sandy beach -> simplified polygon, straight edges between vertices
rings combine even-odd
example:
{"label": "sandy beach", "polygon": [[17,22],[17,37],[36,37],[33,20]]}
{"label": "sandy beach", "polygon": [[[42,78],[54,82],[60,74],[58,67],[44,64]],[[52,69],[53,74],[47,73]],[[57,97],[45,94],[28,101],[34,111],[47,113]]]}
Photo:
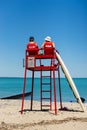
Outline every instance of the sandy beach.
{"label": "sandy beach", "polygon": [[[25,102],[24,110],[25,108],[25,110],[23,114],[22,115],[20,114],[21,106],[21,100],[0,100],[0,130],[61,130],[59,129],[64,130],[87,130],[87,107],[87,103],[84,103],[84,104],[86,111],[86,112],[82,112],[79,104],[77,103],[70,102],[65,103],[64,101],[63,106],[63,107],[67,107],[69,109],[66,111],[62,111],[58,110],[58,114],[56,116],[52,107],[52,111],[40,111],[40,102],[34,101],[33,110],[34,111],[29,111],[30,103],[27,99]],[[59,103],[57,103],[58,108],[59,110]]]}

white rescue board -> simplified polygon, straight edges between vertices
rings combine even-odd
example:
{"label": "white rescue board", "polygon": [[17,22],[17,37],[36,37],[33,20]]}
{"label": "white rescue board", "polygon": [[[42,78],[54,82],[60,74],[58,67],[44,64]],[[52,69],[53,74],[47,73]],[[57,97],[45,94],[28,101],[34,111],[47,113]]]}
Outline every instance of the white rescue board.
{"label": "white rescue board", "polygon": [[85,111],[85,109],[81,100],[79,94],[73,81],[68,71],[68,70],[65,65],[62,59],[59,54],[55,51],[56,57],[60,64],[62,68],[66,78],[67,79],[72,90],[76,98],[82,109],[82,111]]}

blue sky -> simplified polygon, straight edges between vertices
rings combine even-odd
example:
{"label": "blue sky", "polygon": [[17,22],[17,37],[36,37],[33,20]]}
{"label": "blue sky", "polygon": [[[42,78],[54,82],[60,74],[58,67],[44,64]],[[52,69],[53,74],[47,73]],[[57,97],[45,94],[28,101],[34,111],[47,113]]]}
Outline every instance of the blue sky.
{"label": "blue sky", "polygon": [[34,36],[35,40],[38,44],[40,47],[44,39],[47,35],[51,36],[52,40],[55,42],[56,48],[59,52],[72,77],[87,77],[87,0],[0,0],[0,77],[6,76],[9,77],[14,77],[14,76],[18,77],[22,77],[24,73],[24,70],[22,66],[22,59],[24,58],[26,45],[28,41],[29,36]]}

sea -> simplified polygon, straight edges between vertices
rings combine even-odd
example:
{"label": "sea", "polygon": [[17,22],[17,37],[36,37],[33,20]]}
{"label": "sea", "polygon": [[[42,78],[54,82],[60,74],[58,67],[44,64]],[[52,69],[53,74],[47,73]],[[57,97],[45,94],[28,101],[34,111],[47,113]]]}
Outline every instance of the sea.
{"label": "sea", "polygon": [[[0,80],[0,98],[8,97],[11,96],[15,95],[22,94],[24,85],[24,78],[16,77],[1,77]],[[76,100],[70,87],[66,79],[67,78],[60,78],[60,84],[62,97],[62,101],[65,102],[76,102]],[[79,93],[80,97],[84,98],[86,103],[87,101],[87,78],[73,78],[73,80]],[[40,78],[35,78],[34,81],[34,90],[33,99],[39,101],[40,99]],[[31,90],[32,82],[32,78],[27,78],[26,81],[26,92],[30,92]],[[56,89],[57,101],[59,101],[60,100],[59,95],[59,91],[58,80],[56,77]],[[52,84],[52,100],[54,100],[54,87],[53,87],[54,85]],[[30,100],[30,96],[28,96],[24,98],[26,99],[24,100]],[[48,82],[48,79],[46,78],[45,77],[43,82]],[[47,94],[46,92],[44,96],[47,96]],[[21,100],[20,98],[19,100]]]}

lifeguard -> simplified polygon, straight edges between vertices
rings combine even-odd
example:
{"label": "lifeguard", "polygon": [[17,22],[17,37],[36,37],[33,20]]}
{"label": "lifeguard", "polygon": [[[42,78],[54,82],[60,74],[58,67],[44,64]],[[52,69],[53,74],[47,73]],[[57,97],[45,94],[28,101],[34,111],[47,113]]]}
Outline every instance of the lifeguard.
{"label": "lifeguard", "polygon": [[44,54],[52,54],[50,55],[54,54],[54,50],[55,46],[54,42],[51,41],[51,37],[47,36],[45,39],[45,42],[42,44],[41,48],[44,49]]}
{"label": "lifeguard", "polygon": [[27,45],[27,50],[29,53],[29,55],[37,55],[39,50],[38,47],[37,43],[35,42],[34,41],[34,37],[30,37],[29,39],[29,43]]}

